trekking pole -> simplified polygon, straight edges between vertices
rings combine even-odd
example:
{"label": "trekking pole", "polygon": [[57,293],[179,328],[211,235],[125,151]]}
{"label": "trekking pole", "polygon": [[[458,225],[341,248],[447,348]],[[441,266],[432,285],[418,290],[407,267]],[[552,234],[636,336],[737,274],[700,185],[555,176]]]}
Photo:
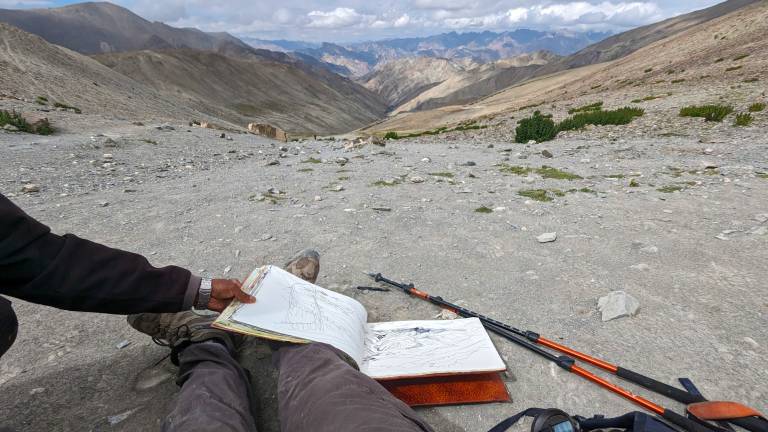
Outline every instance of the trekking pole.
{"label": "trekking pole", "polygon": [[[710,425],[702,429],[702,425],[632,393],[586,370],[575,364],[575,358],[605,370],[626,380],[685,404],[707,401],[702,395],[695,395],[624,368],[619,367],[607,362],[572,349],[542,337],[537,333],[518,329],[491,318],[445,300],[439,296],[434,296],[416,289],[413,284],[398,283],[383,276],[379,273],[365,273],[376,281],[398,288],[404,292],[450,310],[461,316],[478,318],[487,329],[552,361],[562,368],[597,384],[652,412],[656,413],[678,425],[689,430],[723,430]],[[763,432],[768,430],[768,421],[751,417],[728,420],[751,431]],[[567,355],[558,357],[544,350],[535,344],[539,344]]]}

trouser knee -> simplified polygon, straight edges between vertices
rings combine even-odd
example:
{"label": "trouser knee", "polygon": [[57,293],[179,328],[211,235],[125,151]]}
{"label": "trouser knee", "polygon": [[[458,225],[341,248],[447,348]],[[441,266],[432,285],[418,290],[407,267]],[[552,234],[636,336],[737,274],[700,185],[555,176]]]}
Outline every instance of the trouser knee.
{"label": "trouser knee", "polygon": [[18,322],[14,311],[11,302],[3,297],[0,297],[0,356],[2,356],[13,344],[16,338],[18,330]]}

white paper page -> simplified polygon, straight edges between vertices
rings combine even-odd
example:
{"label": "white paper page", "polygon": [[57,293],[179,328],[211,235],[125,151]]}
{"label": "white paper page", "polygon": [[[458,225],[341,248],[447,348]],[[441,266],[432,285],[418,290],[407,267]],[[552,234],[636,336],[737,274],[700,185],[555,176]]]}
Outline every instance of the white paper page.
{"label": "white paper page", "polygon": [[329,344],[345,352],[359,364],[362,363],[367,314],[363,306],[355,300],[305,281],[275,266],[268,266],[267,274],[258,286],[245,289],[256,297],[256,303],[243,305],[230,317],[233,321],[277,333]]}
{"label": "white paper page", "polygon": [[475,318],[468,319],[369,323],[366,335],[365,354],[361,368],[362,372],[373,378],[389,378],[441,374],[500,371],[507,369],[479,319]]}

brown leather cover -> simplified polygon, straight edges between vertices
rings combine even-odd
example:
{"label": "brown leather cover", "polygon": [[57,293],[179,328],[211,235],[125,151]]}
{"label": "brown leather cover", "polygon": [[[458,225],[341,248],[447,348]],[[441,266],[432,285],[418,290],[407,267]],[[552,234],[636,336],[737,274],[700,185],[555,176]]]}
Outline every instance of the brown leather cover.
{"label": "brown leather cover", "polygon": [[387,380],[378,381],[395,396],[410,406],[430,406],[498,402],[510,402],[511,398],[498,372],[489,373],[469,374],[415,378]]}
{"label": "brown leather cover", "polygon": [[754,416],[765,418],[761,413],[751,408],[735,402],[723,401],[707,401],[688,405],[687,410],[696,417],[703,420],[727,420]]}

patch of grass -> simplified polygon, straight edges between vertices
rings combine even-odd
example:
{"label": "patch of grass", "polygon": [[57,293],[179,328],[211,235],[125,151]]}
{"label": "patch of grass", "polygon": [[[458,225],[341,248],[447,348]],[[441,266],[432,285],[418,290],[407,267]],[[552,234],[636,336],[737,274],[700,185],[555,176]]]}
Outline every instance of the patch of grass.
{"label": "patch of grass", "polygon": [[534,108],[540,106],[544,104],[544,102],[539,102],[541,103],[527,105],[523,106],[518,109],[518,111],[521,111],[527,109]]}
{"label": "patch of grass", "polygon": [[141,141],[148,144],[157,145],[158,143],[157,141],[150,139],[145,138],[140,140]]}
{"label": "patch of grass", "polygon": [[764,110],[767,104],[763,103],[753,103],[748,107],[748,111],[751,112],[759,112]]}
{"label": "patch of grass", "polygon": [[482,206],[475,209],[474,212],[478,213],[489,214],[487,213],[492,213],[493,211],[492,209],[485,206]]}
{"label": "patch of grass", "polygon": [[346,173],[353,172],[352,170],[348,169],[340,169],[335,172],[337,173]]}
{"label": "patch of grass", "polygon": [[677,132],[662,132],[664,133],[660,133],[659,136],[666,137],[687,137],[688,135],[683,133]]}
{"label": "patch of grass", "polygon": [[429,175],[438,177],[453,178],[454,176],[454,174],[450,172],[432,172],[434,173],[429,173]]}
{"label": "patch of grass", "polygon": [[663,193],[671,193],[680,191],[684,190],[684,187],[679,185],[669,185],[661,187],[656,190]]}
{"label": "patch of grass", "polygon": [[595,89],[599,89],[598,88],[602,87],[602,84],[597,84],[592,86],[589,88],[593,90]]}
{"label": "patch of grass", "polygon": [[79,108],[72,106],[59,102],[55,102],[53,105],[54,107],[59,108],[70,110],[71,110],[78,114],[81,114],[82,112]]}
{"label": "patch of grass", "polygon": [[722,58],[719,58],[715,60],[714,63],[718,63],[723,61],[726,59]]}
{"label": "patch of grass", "polygon": [[587,124],[598,125],[622,125],[630,123],[636,117],[642,116],[645,110],[638,108],[624,107],[615,110],[605,111],[601,110],[597,111],[583,112],[565,119],[557,125],[557,131],[580,129],[584,128]]}
{"label": "patch of grass", "polygon": [[675,72],[675,70],[673,69],[669,69],[671,70],[668,70],[667,69],[666,74],[670,75],[668,74],[674,74]]}
{"label": "patch of grass", "polygon": [[395,140],[399,139],[399,137],[398,133],[393,131],[390,131],[386,133],[383,138],[389,140]]}
{"label": "patch of grass", "polygon": [[518,195],[542,202],[549,202],[554,199],[547,194],[547,190],[541,189],[529,189],[527,190],[521,190],[517,192]]}
{"label": "patch of grass", "polygon": [[764,179],[768,179],[768,173],[757,173],[757,177]]}
{"label": "patch of grass", "polygon": [[752,78],[748,78],[743,80],[742,82],[747,83],[751,83],[758,82],[759,80],[758,78],[754,77]]}
{"label": "patch of grass", "polygon": [[573,114],[582,112],[597,111],[602,109],[603,104],[602,100],[594,103],[575,108],[570,109],[568,110],[568,114]]}
{"label": "patch of grass", "polygon": [[315,170],[312,168],[302,168],[297,171],[299,172],[312,172]]}
{"label": "patch of grass", "polygon": [[742,64],[737,66],[729,67],[725,69],[725,72],[733,71],[738,70],[743,68]]}
{"label": "patch of grass", "polygon": [[752,115],[749,113],[738,113],[735,118],[734,126],[748,126],[752,123],[753,119]]}
{"label": "patch of grass", "polygon": [[1,128],[9,124],[16,127],[19,131],[41,135],[48,135],[53,134],[54,130],[47,121],[41,123],[34,127],[27,122],[20,113],[13,110],[12,111],[0,110],[0,128]]}
{"label": "patch of grass", "polygon": [[674,84],[681,83],[685,81],[685,79],[674,79],[676,80],[671,80],[671,83]]}
{"label": "patch of grass", "polygon": [[518,123],[516,130],[515,141],[519,143],[526,143],[532,140],[539,142],[547,141],[552,139],[557,135],[558,131],[557,127],[552,119],[542,115],[539,111],[535,111],[531,117],[522,119]]}
{"label": "patch of grass", "polygon": [[648,68],[644,70],[644,73],[648,73],[654,70],[652,69],[654,68]]}
{"label": "patch of grass", "polygon": [[574,180],[581,179],[583,178],[575,174],[570,173],[551,167],[543,166],[535,170],[535,172],[543,177],[543,178],[547,179]]}
{"label": "patch of grass", "polygon": [[630,102],[633,103],[639,103],[656,99],[662,98],[665,96],[661,96],[649,95],[651,96],[647,96],[640,99],[634,99]]}
{"label": "patch of grass", "polygon": [[318,164],[322,163],[322,160],[313,157],[309,157],[308,159],[302,161],[302,163],[307,163]]}
{"label": "patch of grass", "polygon": [[42,96],[37,96],[35,102],[40,105],[46,105],[48,104],[48,100],[46,97]]}
{"label": "patch of grass", "polygon": [[341,181],[345,181],[350,179],[350,177],[348,176],[342,176],[338,177],[338,180]]}
{"label": "patch of grass", "polygon": [[608,178],[617,179],[621,179],[625,178],[625,175],[623,174],[612,174],[610,175],[606,175],[603,177]]}
{"label": "patch of grass", "polygon": [[641,185],[635,179],[631,179],[629,183],[629,187],[638,187]]}
{"label": "patch of grass", "polygon": [[383,187],[390,187],[395,186],[401,183],[401,181],[397,179],[393,179],[389,180],[379,180],[372,183],[372,186]]}
{"label": "patch of grass", "polygon": [[499,171],[503,173],[510,174],[519,175],[521,176],[526,175],[532,171],[532,168],[528,167],[518,166],[514,166],[506,164],[499,164]]}
{"label": "patch of grass", "polygon": [[680,110],[679,116],[684,117],[701,117],[708,121],[715,121],[720,122],[729,114],[733,111],[733,107],[729,106],[712,104],[712,105],[691,106],[685,107]]}
{"label": "patch of grass", "polygon": [[743,55],[739,55],[733,58],[733,61],[737,61],[745,58],[749,56],[751,54],[741,54]]}

